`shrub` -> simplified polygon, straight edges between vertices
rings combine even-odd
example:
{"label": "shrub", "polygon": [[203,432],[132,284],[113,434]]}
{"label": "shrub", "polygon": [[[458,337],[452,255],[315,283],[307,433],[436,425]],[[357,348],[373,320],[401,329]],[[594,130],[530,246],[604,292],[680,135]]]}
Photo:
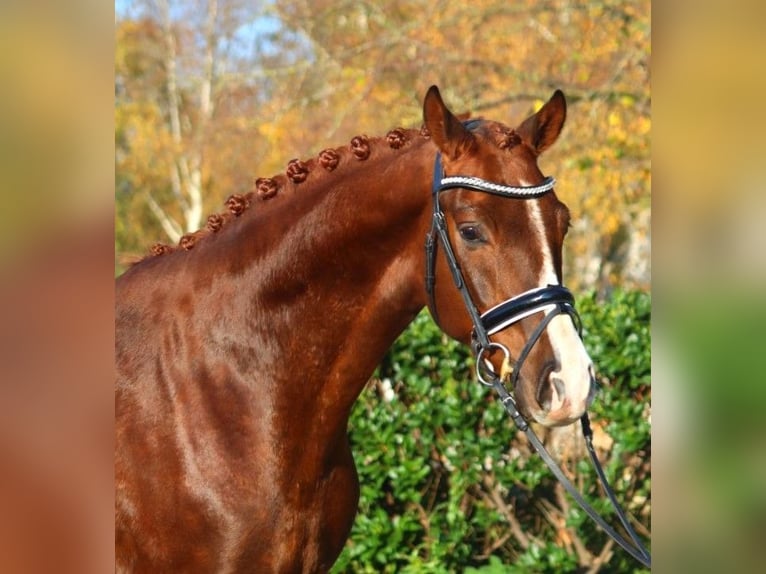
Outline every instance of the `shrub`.
{"label": "shrub", "polygon": [[[422,573],[461,572],[496,574],[503,572],[569,572],[587,565],[602,552],[607,559],[600,572],[641,572],[640,565],[618,547],[612,547],[606,536],[566,494],[494,398],[494,393],[476,382],[469,350],[443,335],[424,311],[395,343],[357,403],[350,419],[350,432],[361,484],[360,506],[350,539],[332,572],[377,573],[381,572]],[[650,350],[649,345],[650,297],[647,293],[615,291],[608,302],[589,295],[580,298],[577,305],[583,321],[585,343],[595,363],[602,388],[591,411],[603,465],[622,505],[638,519],[640,535],[650,520]],[[562,465],[597,510],[613,518],[607,501],[601,497],[595,474],[570,430],[545,433],[548,441],[557,436],[565,438]]]}

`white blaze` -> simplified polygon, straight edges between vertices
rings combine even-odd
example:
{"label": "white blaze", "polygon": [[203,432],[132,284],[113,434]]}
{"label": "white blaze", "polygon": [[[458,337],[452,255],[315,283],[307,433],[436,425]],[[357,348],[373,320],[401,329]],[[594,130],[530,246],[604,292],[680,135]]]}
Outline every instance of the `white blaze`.
{"label": "white blaze", "polygon": [[[556,358],[561,368],[551,374],[551,378],[557,378],[563,383],[570,408],[576,409],[585,408],[591,397],[592,362],[579,337],[571,318],[565,314],[560,314],[552,319],[546,330]],[[539,281],[539,287],[559,284],[544,226],[538,198],[526,201],[533,229],[538,238],[543,260]],[[553,385],[551,412],[562,408],[564,400]],[[550,309],[543,311],[548,314]]]}

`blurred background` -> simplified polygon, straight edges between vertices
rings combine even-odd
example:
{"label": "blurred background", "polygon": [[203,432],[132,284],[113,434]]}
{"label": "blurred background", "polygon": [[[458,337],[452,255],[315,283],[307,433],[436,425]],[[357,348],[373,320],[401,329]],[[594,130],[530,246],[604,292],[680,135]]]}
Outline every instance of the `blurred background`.
{"label": "blurred background", "polygon": [[[440,0],[349,1],[121,0],[115,4],[115,267],[117,274],[157,242],[177,243],[183,234],[200,229],[208,214],[220,211],[226,196],[250,190],[253,179],[283,172],[291,158],[307,159],[326,147],[346,144],[357,134],[382,135],[394,127],[420,127],[424,93],[436,83],[451,109],[518,125],[560,88],[568,98],[568,117],[563,136],[541,160],[542,171],[558,178],[557,193],[572,211],[574,223],[565,250],[566,283],[581,297],[589,347],[595,353],[605,391],[594,413],[605,446],[601,452],[620,495],[647,538],[651,524],[649,325],[651,182],[650,5],[649,0],[581,2],[550,0],[448,2]],[[449,342],[424,314],[387,356],[351,415],[350,431],[363,485],[359,516],[335,572],[449,572],[475,568],[478,572],[547,571],[635,572],[636,565],[589,525],[492,402],[492,397],[474,384],[468,353]],[[572,428],[545,436],[583,489],[598,498],[598,487],[578,462],[584,454]]]}
{"label": "blurred background", "polygon": [[764,172],[766,17],[762,2],[706,0],[654,4],[646,2],[471,2],[352,2],[219,3],[213,17],[207,3],[8,2],[0,6],[0,362],[0,561],[3,572],[100,572],[112,570],[113,277],[156,241],[173,241],[179,230],[198,228],[195,217],[219,210],[226,195],[249,188],[252,178],[281,172],[289,159],[310,156],[326,145],[341,145],[358,133],[381,134],[396,125],[419,126],[421,97],[429,84],[438,83],[452,108],[512,121],[521,119],[559,87],[567,94],[571,112],[561,140],[542,160],[543,170],[559,179],[557,190],[577,218],[567,246],[568,284],[607,299],[615,288],[649,290],[649,237],[652,241],[652,539],[657,572],[760,572],[766,559],[761,538],[766,526],[766,434],[763,422],[766,387],[763,370],[766,275],[766,196]]}
{"label": "blurred background", "polygon": [[650,1],[596,2],[478,0],[468,3],[435,0],[371,2],[330,1],[118,0],[115,21],[116,266],[118,271],[157,241],[176,243],[183,233],[199,229],[208,213],[219,211],[227,195],[250,189],[252,179],[282,172],[292,157],[306,159],[328,146],[344,145],[357,134],[382,135],[395,126],[418,127],[422,124],[422,100],[430,84],[437,84],[452,109],[517,125],[560,88],[566,93],[570,112],[561,140],[542,160],[543,171],[558,178],[557,193],[573,209],[574,223],[567,249],[569,286],[607,290],[616,284],[648,288],[650,277]]}

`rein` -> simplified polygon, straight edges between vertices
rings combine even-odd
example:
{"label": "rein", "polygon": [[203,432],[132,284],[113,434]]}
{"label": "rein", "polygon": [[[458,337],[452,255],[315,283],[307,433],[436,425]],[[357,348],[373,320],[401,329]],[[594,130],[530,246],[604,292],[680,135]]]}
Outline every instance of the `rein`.
{"label": "rein", "polygon": [[439,324],[434,291],[436,246],[441,242],[454,282],[462,297],[473,324],[472,345],[476,358],[476,373],[480,383],[494,389],[504,408],[562,485],[589,516],[618,544],[645,567],[651,568],[651,556],[631,526],[627,517],[619,505],[596,454],[592,441],[593,435],[587,412],[581,417],[581,426],[587,450],[602,487],[629,537],[629,541],[608,524],[583,497],[545,448],[517,407],[516,402],[488,361],[485,355],[499,349],[504,355],[506,363],[511,363],[510,351],[504,345],[490,340],[490,336],[537,312],[548,311],[530,336],[515,362],[511,377],[511,388],[515,388],[524,362],[534,346],[553,318],[563,313],[571,317],[582,339],[581,320],[574,306],[574,298],[570,291],[561,285],[551,285],[530,290],[500,303],[480,314],[468,290],[448,235],[445,217],[439,199],[441,192],[457,188],[489,193],[515,199],[527,199],[540,197],[552,190],[556,180],[549,176],[538,186],[509,186],[487,181],[477,177],[452,176],[446,178],[441,161],[441,153],[436,154],[432,187],[433,207],[432,225],[426,239],[426,263],[425,286],[430,302],[430,309],[434,319]]}

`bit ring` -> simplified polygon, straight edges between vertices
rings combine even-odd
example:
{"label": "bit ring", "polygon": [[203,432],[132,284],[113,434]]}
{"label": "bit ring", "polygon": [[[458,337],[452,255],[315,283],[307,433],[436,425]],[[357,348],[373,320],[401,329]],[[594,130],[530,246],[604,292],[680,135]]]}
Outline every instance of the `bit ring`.
{"label": "bit ring", "polygon": [[494,368],[485,356],[486,353],[490,352],[494,349],[498,349],[502,351],[504,355],[504,364],[510,364],[510,352],[507,347],[499,343],[494,342],[490,342],[489,346],[479,349],[476,359],[476,372],[478,380],[483,386],[493,387],[499,375],[494,371]]}

